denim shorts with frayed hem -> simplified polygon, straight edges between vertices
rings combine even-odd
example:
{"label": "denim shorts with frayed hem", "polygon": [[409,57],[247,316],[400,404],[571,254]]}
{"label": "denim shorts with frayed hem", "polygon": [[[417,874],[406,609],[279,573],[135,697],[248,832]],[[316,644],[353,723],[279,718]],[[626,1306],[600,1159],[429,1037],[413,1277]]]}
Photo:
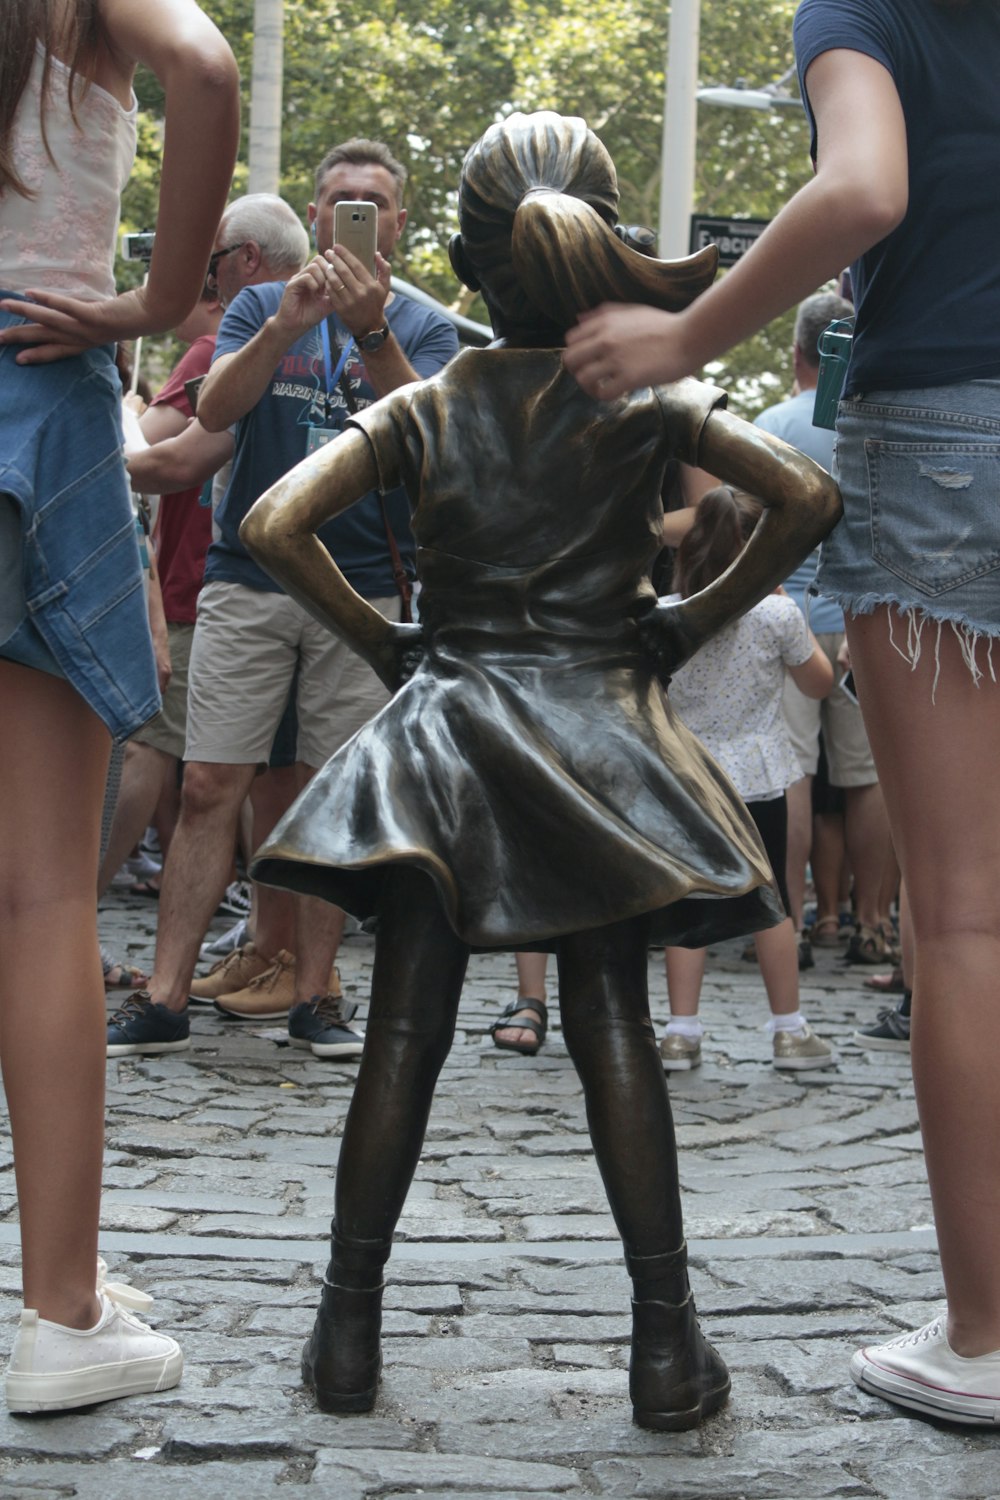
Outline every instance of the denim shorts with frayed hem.
{"label": "denim shorts with frayed hem", "polygon": [[844,517],[823,545],[817,581],[822,594],[835,598],[849,614],[867,614],[880,605],[893,605],[918,633],[925,620],[951,624],[970,648],[974,675],[979,675],[974,653],[978,638],[1000,635],[1000,380],[977,380],[946,387],[872,392],[843,401],[839,408],[834,470],[844,498]]}
{"label": "denim shorts with frayed hem", "polygon": [[[0,531],[0,573],[8,585],[0,635],[0,656],[66,677],[118,740],[126,738],[156,713],[159,701],[135,526],[121,454],[120,385],[109,348],[98,348],[46,365],[17,365],[15,346],[0,345],[0,488],[6,519]],[[0,328],[24,321],[0,310]]]}

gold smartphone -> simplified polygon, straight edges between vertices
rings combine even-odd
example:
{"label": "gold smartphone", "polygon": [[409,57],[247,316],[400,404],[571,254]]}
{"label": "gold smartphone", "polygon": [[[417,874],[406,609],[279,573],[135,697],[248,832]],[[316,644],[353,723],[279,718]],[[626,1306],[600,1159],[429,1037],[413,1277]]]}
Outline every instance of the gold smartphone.
{"label": "gold smartphone", "polygon": [[342,201],[334,205],[334,241],[348,250],[362,263],[374,278],[375,272],[375,254],[377,242],[377,226],[378,208],[374,203],[363,201]]}

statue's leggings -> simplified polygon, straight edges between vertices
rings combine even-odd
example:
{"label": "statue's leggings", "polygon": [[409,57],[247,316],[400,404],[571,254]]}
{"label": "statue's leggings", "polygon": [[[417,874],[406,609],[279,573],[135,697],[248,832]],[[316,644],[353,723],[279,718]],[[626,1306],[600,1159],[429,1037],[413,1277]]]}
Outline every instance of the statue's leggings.
{"label": "statue's leggings", "polygon": [[[421,872],[397,866],[387,875],[380,909],[366,1045],[343,1137],[336,1180],[334,1253],[347,1285],[372,1286],[372,1273],[384,1263],[420,1154],[436,1081],[451,1044],[470,950],[451,929],[431,879]],[[562,1033],[583,1085],[591,1140],[629,1263],[671,1266],[683,1239],[674,1130],[667,1087],[648,1010],[646,916],[559,939],[558,959]]]}

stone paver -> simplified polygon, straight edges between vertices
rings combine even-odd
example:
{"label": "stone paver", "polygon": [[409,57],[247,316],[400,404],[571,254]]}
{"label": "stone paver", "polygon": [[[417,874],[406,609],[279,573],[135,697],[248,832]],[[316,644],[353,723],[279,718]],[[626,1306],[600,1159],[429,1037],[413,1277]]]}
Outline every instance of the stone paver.
{"label": "stone paver", "polygon": [[[852,1029],[874,1018],[880,1002],[828,951],[805,979],[802,999],[813,1024],[840,1048],[840,1066],[824,1075],[774,1072],[760,977],[731,944],[712,953],[702,1009],[708,1029],[702,1070],[672,1077],[694,1285],[703,1322],[734,1374],[732,1403],[695,1433],[658,1435],[633,1428],[627,1398],[628,1282],[587,1137],[579,1089],[557,1027],[536,1060],[498,1053],[484,1041],[486,1026],[513,991],[513,961],[505,955],[473,959],[456,1036],[388,1273],[384,1384],[372,1415],[338,1419],[318,1414],[299,1382],[298,1361],[322,1274],[338,1143],[358,1064],[323,1062],[281,1044],[281,1028],[240,1026],[197,1008],[190,1053],[108,1063],[108,1149],[102,1244],[114,1271],[156,1294],[155,1321],[181,1338],[188,1363],[178,1390],[57,1417],[0,1418],[0,1498],[10,1500],[196,1493],[198,1500],[327,1494],[346,1500],[423,1495],[785,1500],[839,1496],[976,1500],[1000,1494],[1000,1465],[993,1436],[913,1420],[856,1391],[846,1371],[857,1342],[909,1326],[939,1305],[941,1286],[907,1058],[852,1046]],[[156,908],[115,890],[102,911],[102,935],[122,959],[150,960]],[[0,1307],[10,1327],[20,1305],[16,1214],[9,1140],[0,1139]],[[370,940],[353,936],[341,951],[345,991],[365,999],[373,956]],[[661,958],[650,956],[654,1018],[666,1013]]]}

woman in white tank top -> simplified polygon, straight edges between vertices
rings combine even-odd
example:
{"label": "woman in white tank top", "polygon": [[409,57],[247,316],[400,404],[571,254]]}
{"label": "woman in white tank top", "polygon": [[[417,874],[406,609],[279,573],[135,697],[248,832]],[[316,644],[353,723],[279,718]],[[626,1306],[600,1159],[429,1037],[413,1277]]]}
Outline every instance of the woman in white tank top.
{"label": "woman in white tank top", "polygon": [[[192,0],[4,0],[0,13],[0,1008],[0,1050],[16,1158],[25,1306],[6,1378],[7,1404],[15,1411],[56,1410],[177,1384],[183,1359],[174,1341],[140,1324],[105,1280],[97,1252],[103,1138],[104,1014],[95,896],[100,816],[112,735],[123,738],[155,711],[157,699],[120,443],[120,388],[112,363],[116,341],[172,328],[197,301],[229,183],[238,140],[238,75],[228,46]],[[131,167],[135,142],[134,68],[149,66],[164,86],[168,122],[155,253],[147,286],[115,297],[113,271],[120,193]]]}

